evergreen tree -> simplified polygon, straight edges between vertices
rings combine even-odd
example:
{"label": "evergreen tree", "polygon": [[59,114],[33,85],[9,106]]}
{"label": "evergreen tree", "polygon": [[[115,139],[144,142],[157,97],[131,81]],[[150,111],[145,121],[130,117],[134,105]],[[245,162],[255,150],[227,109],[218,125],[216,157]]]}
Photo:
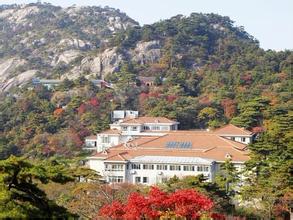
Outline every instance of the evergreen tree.
{"label": "evergreen tree", "polygon": [[275,207],[279,204],[282,197],[287,194],[292,193],[293,177],[292,179],[293,161],[293,139],[292,135],[293,125],[293,114],[283,114],[281,115],[277,115],[271,120],[267,124],[266,132],[260,136],[256,143],[249,146],[251,153],[251,159],[246,163],[249,175],[246,179],[247,183],[243,188],[242,194],[245,199],[252,202],[256,208],[258,213],[264,218],[269,219],[275,215],[274,211]]}
{"label": "evergreen tree", "polygon": [[[64,175],[57,164],[58,168],[52,165],[49,169],[43,166],[34,165],[28,162],[23,158],[19,158],[12,156],[9,159],[0,161],[0,218],[65,218],[72,216],[67,210],[62,207],[60,207],[46,197],[46,195],[38,186],[39,183],[45,184],[51,181],[63,183],[74,180],[70,176]],[[54,168],[53,172],[49,170]]]}

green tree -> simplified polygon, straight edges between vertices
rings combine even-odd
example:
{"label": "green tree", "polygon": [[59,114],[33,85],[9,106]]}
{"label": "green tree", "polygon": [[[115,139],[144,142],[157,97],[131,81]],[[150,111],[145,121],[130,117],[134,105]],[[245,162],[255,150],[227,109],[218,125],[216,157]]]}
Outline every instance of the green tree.
{"label": "green tree", "polygon": [[220,165],[220,171],[218,175],[217,175],[215,179],[216,183],[220,186],[221,189],[225,190],[227,194],[231,196],[235,196],[236,194],[237,184],[239,183],[240,179],[239,175],[235,167],[231,161],[233,161],[231,159],[227,159],[225,162]]}
{"label": "green tree", "polygon": [[51,181],[63,183],[74,180],[72,177],[65,175],[61,172],[60,167],[54,169],[54,173],[50,172],[50,169],[54,168],[53,164],[49,169],[43,166],[34,165],[28,162],[24,158],[12,156],[8,159],[0,162],[0,218],[65,218],[72,215],[64,208],[57,205],[52,201],[48,200],[45,193],[37,185],[41,183],[45,184]]}
{"label": "green tree", "polygon": [[216,210],[223,213],[231,213],[233,207],[230,202],[231,200],[230,196],[226,193],[225,189],[223,189],[215,182],[211,182],[207,181],[207,178],[202,175],[199,175],[195,176],[187,176],[179,179],[177,176],[175,176],[166,181],[162,186],[166,191],[173,192],[179,189],[196,189],[196,190],[205,194],[209,197],[214,201]]}
{"label": "green tree", "polygon": [[[293,117],[291,113],[285,114],[277,115],[267,123],[266,132],[262,134],[256,142],[248,147],[251,152],[250,159],[246,164],[249,176],[246,177],[247,184],[244,185],[242,192],[244,199],[251,202],[254,206],[259,214],[265,219],[269,219],[276,215],[273,210],[280,204],[281,198],[288,193],[292,193],[293,178],[291,174],[293,167],[293,138],[292,134],[293,126]],[[289,212],[284,210],[284,214]]]}

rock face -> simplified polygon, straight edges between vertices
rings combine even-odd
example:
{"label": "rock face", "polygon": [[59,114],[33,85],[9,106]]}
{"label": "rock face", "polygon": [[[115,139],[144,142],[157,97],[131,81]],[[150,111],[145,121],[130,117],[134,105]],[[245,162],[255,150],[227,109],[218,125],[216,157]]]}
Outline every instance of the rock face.
{"label": "rock face", "polygon": [[118,70],[121,63],[131,61],[138,64],[154,63],[160,58],[161,54],[160,50],[161,46],[160,41],[150,41],[148,42],[138,42],[133,50],[123,51],[123,54],[117,50],[117,47],[111,48],[106,49],[104,52],[100,53],[95,56],[90,56],[86,57],[82,60],[80,65],[75,67],[67,74],[62,77],[64,78],[75,79],[82,75],[88,78],[91,77],[96,77],[103,78],[108,75]]}
{"label": "rock face", "polygon": [[82,60],[80,65],[75,67],[68,73],[63,76],[63,78],[74,79],[82,75],[88,78],[92,77],[97,78],[95,77],[103,78],[108,74],[110,74],[118,70],[118,68],[120,64],[124,60],[123,56],[116,51],[118,49],[115,47],[107,49],[103,52],[96,55],[97,56],[92,56],[86,57]]}
{"label": "rock face", "polygon": [[2,19],[6,19],[11,22],[13,23],[20,24],[28,22],[28,20],[27,18],[36,14],[40,11],[38,7],[36,6],[27,6],[23,5],[19,7],[21,8],[15,9],[16,8],[6,10],[1,12],[0,13],[0,18]]}
{"label": "rock face", "polygon": [[91,48],[92,46],[90,42],[86,42],[80,39],[75,39],[65,38],[67,39],[63,39],[59,42],[58,46],[60,46],[62,48],[67,48],[86,50]]}
{"label": "rock face", "polygon": [[29,70],[21,73],[16,76],[11,78],[4,83],[0,88],[1,91],[7,91],[11,88],[17,86],[21,86],[27,82],[32,80],[36,74],[37,72],[37,70]]}
{"label": "rock face", "polygon": [[134,50],[132,51],[131,52],[132,60],[137,63],[143,65],[147,63],[153,63],[157,61],[160,58],[161,54],[161,46],[159,41],[150,41],[148,42],[138,42]]}
{"label": "rock face", "polygon": [[52,63],[51,64],[52,66],[56,66],[58,64],[63,63],[68,64],[72,61],[76,59],[80,54],[81,53],[77,50],[69,50],[65,51],[61,54],[54,57],[56,58],[54,58]]}
{"label": "rock face", "polygon": [[102,77],[106,74],[114,72],[122,61],[124,56],[116,52],[116,48],[110,48],[106,49],[102,52],[98,52],[98,48],[103,47],[108,43],[113,34],[124,30],[139,24],[120,11],[107,7],[103,8],[99,7],[76,7],[62,8],[47,4],[35,3],[37,4],[19,5],[0,5],[0,92],[19,85],[29,82],[32,76],[38,71],[45,77],[50,77],[54,72],[58,65],[63,65],[66,72],[62,72],[63,76],[72,79],[76,78],[81,75],[88,77]]}
{"label": "rock face", "polygon": [[29,70],[18,73],[22,66],[26,65],[26,61],[22,59],[15,58],[11,58],[9,59],[0,61],[0,93],[6,91],[7,91],[11,88],[16,86],[20,86],[31,80],[35,75],[37,72],[37,70]]}
{"label": "rock face", "polygon": [[18,72],[18,68],[26,64],[26,61],[22,59],[16,58],[9,58],[11,59],[1,60],[0,61],[0,93],[4,91],[6,91],[13,86],[22,84],[26,82],[30,77],[30,74],[29,74],[26,79],[25,73],[17,74]]}

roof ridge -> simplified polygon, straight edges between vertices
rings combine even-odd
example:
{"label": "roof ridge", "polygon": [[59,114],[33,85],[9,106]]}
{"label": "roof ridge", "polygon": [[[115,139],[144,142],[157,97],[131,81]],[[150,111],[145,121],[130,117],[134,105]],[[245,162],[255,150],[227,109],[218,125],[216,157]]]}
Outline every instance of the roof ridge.
{"label": "roof ridge", "polygon": [[[141,145],[143,145],[147,143],[149,143],[158,139],[166,136],[167,134],[168,136],[167,132],[166,134],[164,134],[161,136],[156,136],[152,139],[145,142],[137,146],[138,147]],[[135,140],[134,138],[133,142]]]}
{"label": "roof ridge", "polygon": [[214,130],[214,132],[216,132],[225,128],[229,126],[233,126],[232,127],[245,133],[248,135],[251,135],[252,132],[242,127],[239,127],[233,124],[229,123],[230,124],[227,124],[221,127]]}
{"label": "roof ridge", "polygon": [[121,159],[126,160],[121,154],[124,153],[128,153],[126,151],[120,152],[116,154],[114,154],[104,159],[107,160],[116,156],[120,157]]}
{"label": "roof ridge", "polygon": [[252,133],[251,132],[247,130],[243,127],[239,127],[232,124],[229,124],[227,125],[231,125],[236,128],[248,134]]}
{"label": "roof ridge", "polygon": [[218,147],[212,147],[210,148],[209,148],[205,150],[201,151],[205,153],[214,149]]}

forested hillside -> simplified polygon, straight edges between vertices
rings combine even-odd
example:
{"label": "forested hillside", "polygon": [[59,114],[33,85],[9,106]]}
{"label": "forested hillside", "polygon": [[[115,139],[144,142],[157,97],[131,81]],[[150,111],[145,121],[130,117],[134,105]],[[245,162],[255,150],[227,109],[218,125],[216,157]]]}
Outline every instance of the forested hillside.
{"label": "forested hillside", "polygon": [[[260,208],[263,217],[273,213],[276,204],[280,204],[277,211],[286,212],[281,199],[287,198],[292,180],[288,175],[292,166],[292,105],[292,88],[293,50],[277,52],[260,48],[258,41],[248,34],[243,27],[236,27],[229,18],[214,14],[193,13],[187,17],[179,15],[150,25],[141,26],[119,10],[95,7],[71,7],[66,9],[46,4],[31,4],[29,5],[4,5],[0,7],[0,158],[5,159],[12,155],[24,155],[29,158],[39,159],[50,158],[73,158],[83,156],[82,148],[85,137],[108,128],[110,112],[116,109],[127,109],[138,110],[141,115],[162,116],[178,120],[181,129],[216,128],[229,122],[256,132],[263,132],[257,144],[251,146],[252,158],[248,165],[249,169],[258,169],[261,175],[250,177],[257,190],[253,192],[251,188],[246,189],[247,200],[263,199],[261,192],[266,194],[270,200]],[[50,90],[40,85],[33,86],[31,82],[33,77],[56,79],[63,79],[62,84]],[[102,78],[114,84],[114,88],[100,88],[92,84],[90,79]],[[147,86],[138,81],[138,76],[150,76],[155,78],[153,86]]]}
{"label": "forested hillside", "polygon": [[[53,154],[72,155],[79,152],[85,136],[99,131],[107,127],[110,112],[115,109],[138,109],[142,115],[164,116],[180,121],[181,129],[217,127],[230,121],[239,126],[260,131],[277,111],[286,115],[292,105],[291,92],[292,51],[277,52],[273,51],[265,51],[259,47],[258,42],[241,27],[235,27],[229,18],[213,14],[200,14],[194,13],[187,17],[179,15],[167,20],[141,27],[134,21],[119,11],[109,8],[88,7],[80,8],[75,7],[64,9],[46,4],[33,4],[22,6],[1,6],[1,46],[2,74],[0,79],[9,89],[2,91],[1,100],[0,130],[1,134],[1,151],[4,158],[11,153],[25,153],[30,152],[34,155],[43,155],[48,156]],[[40,86],[31,89],[31,80],[20,81],[17,77],[28,75],[34,68],[37,72],[37,76],[57,79],[61,77],[65,79],[62,85],[50,91]],[[83,69],[87,59],[95,59],[106,50],[114,51],[112,55],[120,58],[107,64],[111,72],[92,72],[90,67]],[[102,77],[116,85],[114,89],[98,89],[87,80]],[[137,76],[154,76],[155,86],[149,87],[139,84]],[[63,54],[73,50],[79,53],[78,57],[67,63],[59,60],[64,58]],[[7,69],[3,64],[8,60],[22,58],[24,63],[17,62]],[[114,19],[116,22],[113,29],[110,22]],[[22,89],[12,86],[22,84]],[[79,68],[78,74],[71,72]]]}

